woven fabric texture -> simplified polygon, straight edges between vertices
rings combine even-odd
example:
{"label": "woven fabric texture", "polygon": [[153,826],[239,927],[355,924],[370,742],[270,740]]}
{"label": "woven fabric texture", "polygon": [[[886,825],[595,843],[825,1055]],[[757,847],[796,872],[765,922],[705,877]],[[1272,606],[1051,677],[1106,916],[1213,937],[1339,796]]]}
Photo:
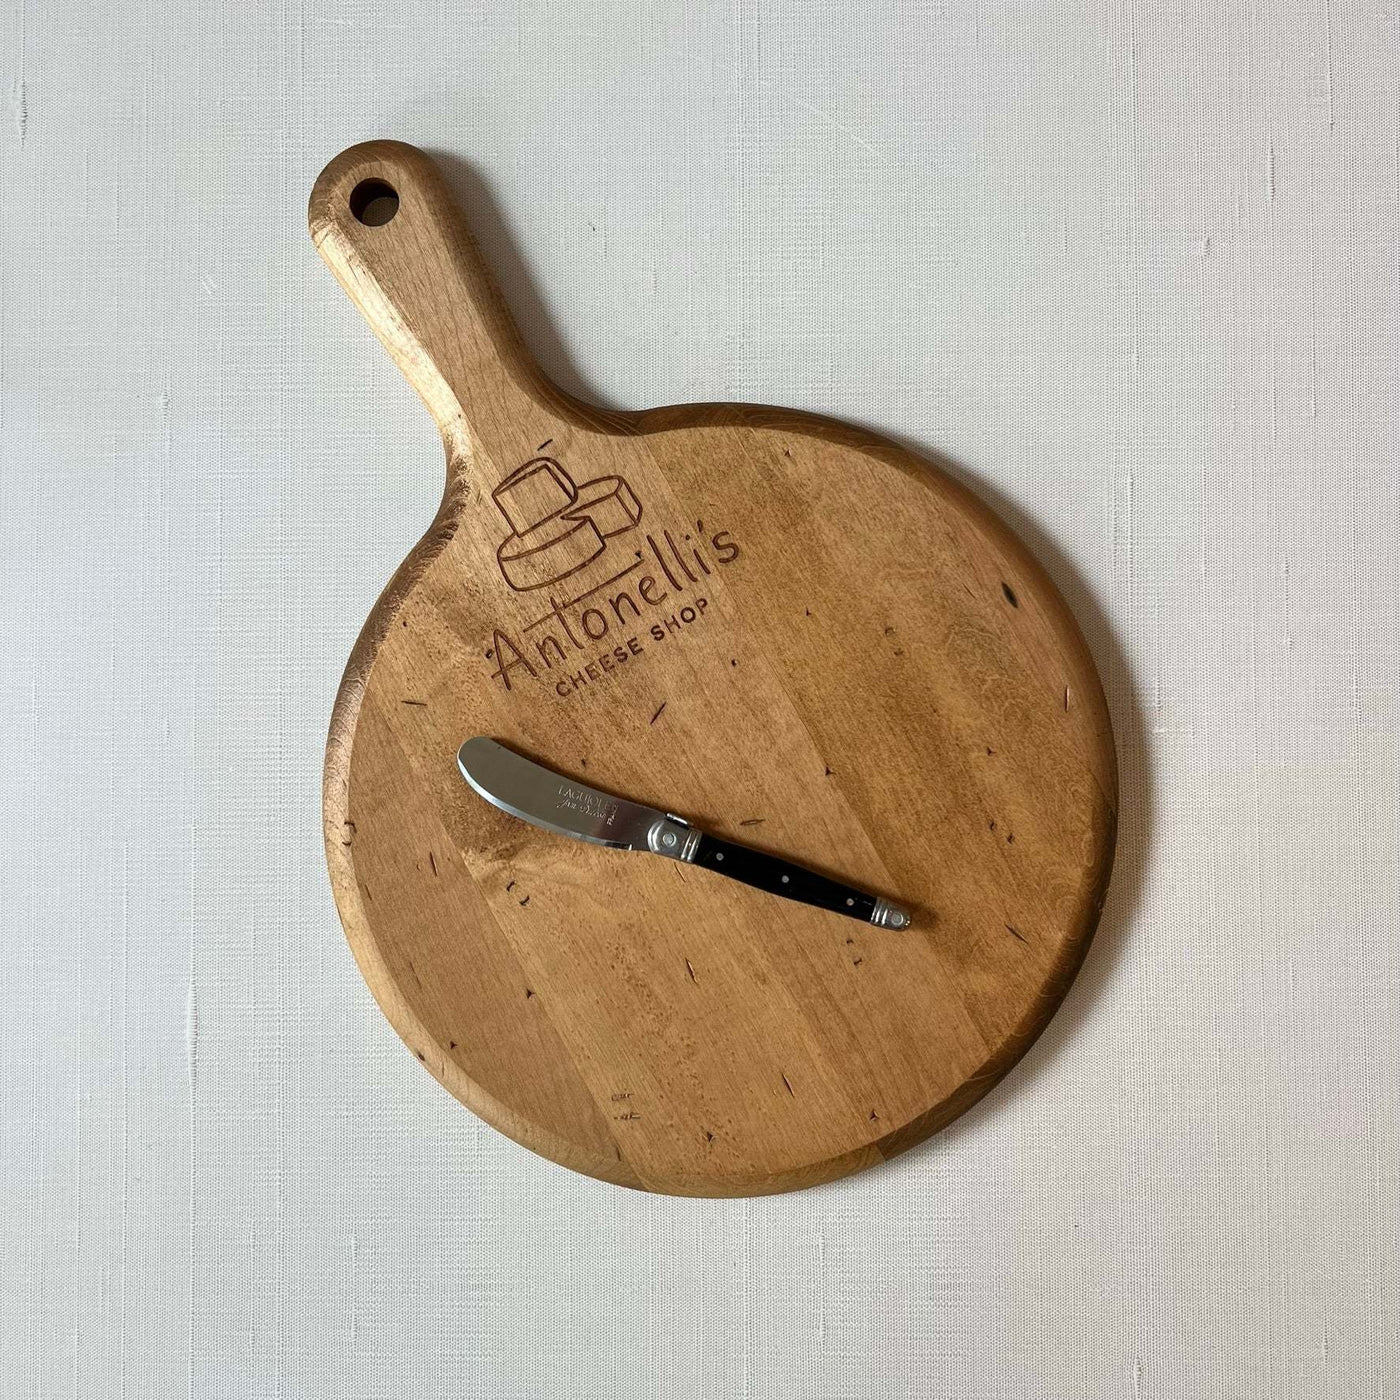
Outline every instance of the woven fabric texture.
{"label": "woven fabric texture", "polygon": [[[0,12],[0,1191],[0,1397],[40,1397],[882,1397],[1392,1400],[1400,1393],[1400,938],[1400,636],[1400,17],[1382,0],[1012,3],[484,0],[480,5],[19,0]],[[572,1175],[498,1137],[448,1097],[401,1046],[363,987],[338,927],[320,851],[319,772],[330,703],[359,623],[437,505],[443,466],[432,423],[309,245],[304,205],[316,172],[343,146],[390,135],[441,153],[530,346],[565,387],[616,407],[735,398],[829,411],[941,457],[1025,536],[1078,615],[1105,679],[1121,751],[1123,824],[1113,890],[1087,967],[1051,1028],[1009,1079],[954,1127],[885,1168],[795,1196],[723,1203],[647,1198]]]}

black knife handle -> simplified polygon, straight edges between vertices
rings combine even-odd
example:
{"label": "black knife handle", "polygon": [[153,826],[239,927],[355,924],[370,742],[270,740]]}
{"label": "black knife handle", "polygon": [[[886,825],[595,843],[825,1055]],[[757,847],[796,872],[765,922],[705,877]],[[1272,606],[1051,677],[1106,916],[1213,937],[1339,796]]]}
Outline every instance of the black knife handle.
{"label": "black knife handle", "polygon": [[[777,857],[701,832],[690,862],[730,877],[752,887],[799,902],[846,915],[864,922],[873,922],[877,905],[892,908],[884,901]],[[902,922],[893,919],[884,926],[905,927],[906,917],[896,910]]]}

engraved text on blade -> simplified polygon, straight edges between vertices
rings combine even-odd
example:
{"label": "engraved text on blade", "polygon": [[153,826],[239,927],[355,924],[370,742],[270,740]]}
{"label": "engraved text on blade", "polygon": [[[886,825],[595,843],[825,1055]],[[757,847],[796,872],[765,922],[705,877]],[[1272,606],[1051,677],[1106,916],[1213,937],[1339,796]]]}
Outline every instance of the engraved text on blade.
{"label": "engraved text on blade", "polygon": [[560,784],[555,802],[558,808],[582,812],[601,821],[606,826],[612,825],[619,811],[618,803],[600,795],[565,784]]}

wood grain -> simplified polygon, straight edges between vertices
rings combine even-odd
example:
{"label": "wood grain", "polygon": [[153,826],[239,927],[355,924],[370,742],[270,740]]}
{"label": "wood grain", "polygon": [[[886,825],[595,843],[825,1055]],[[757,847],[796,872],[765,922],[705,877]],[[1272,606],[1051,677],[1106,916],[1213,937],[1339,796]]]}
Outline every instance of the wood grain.
{"label": "wood grain", "polygon": [[[619,1184],[687,1195],[741,1195],[803,1187],[876,1163],[926,1137],[985,1094],[1042,1031],[1081,964],[1111,871],[1117,797],[1115,753],[1098,676],[1066,605],[1020,541],[973,494],[898,446],[821,417],[751,406],[687,406],[634,414],[602,413],[559,392],[526,353],[438,171],[421,151],[377,141],[345,151],[322,172],[309,204],[314,244],[432,411],[447,450],[446,488],[435,522],[387,587],[354,649],[335,705],[325,768],[325,837],[334,892],[351,947],[376,999],[412,1050],[455,1096],[514,1140],[567,1166]],[[589,847],[518,823],[476,798],[455,771],[458,744],[485,733],[564,772],[895,899],[915,912],[910,931],[880,932],[660,858]],[[367,227],[351,210],[365,180],[391,185],[400,207],[389,223]]]}

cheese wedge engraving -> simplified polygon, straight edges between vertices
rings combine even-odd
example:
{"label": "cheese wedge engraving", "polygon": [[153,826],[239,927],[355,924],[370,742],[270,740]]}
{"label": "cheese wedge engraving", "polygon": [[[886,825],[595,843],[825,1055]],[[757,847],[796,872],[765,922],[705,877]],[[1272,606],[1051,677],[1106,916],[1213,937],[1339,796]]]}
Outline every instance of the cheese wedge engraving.
{"label": "cheese wedge engraving", "polygon": [[573,481],[559,463],[550,458],[535,458],[508,475],[493,491],[493,499],[511,527],[513,535],[525,536],[578,501],[578,491]]}

